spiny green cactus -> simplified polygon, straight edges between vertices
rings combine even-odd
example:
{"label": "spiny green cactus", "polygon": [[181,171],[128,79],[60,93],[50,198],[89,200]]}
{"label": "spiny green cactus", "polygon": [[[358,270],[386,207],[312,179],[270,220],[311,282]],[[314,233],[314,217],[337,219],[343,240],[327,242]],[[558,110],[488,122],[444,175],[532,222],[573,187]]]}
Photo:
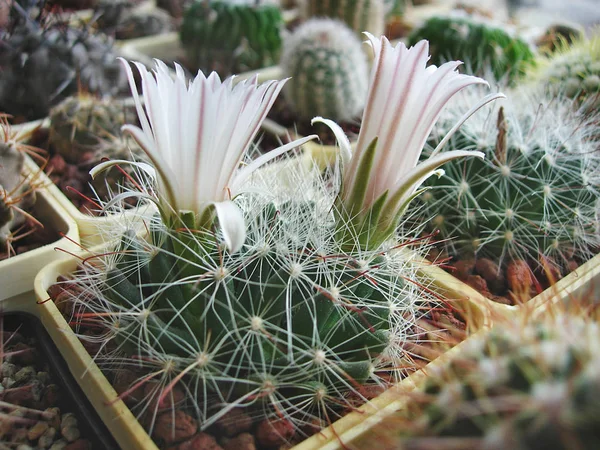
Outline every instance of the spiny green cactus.
{"label": "spiny green cactus", "polygon": [[190,65],[207,73],[214,70],[222,76],[238,73],[276,64],[281,46],[280,28],[284,25],[279,7],[269,1],[240,0],[232,2],[220,0],[196,0],[184,13],[180,34],[180,38]]}
{"label": "spiny green cactus", "polygon": [[554,311],[535,319],[521,317],[510,321],[502,321],[488,333],[473,338],[448,366],[430,370],[423,392],[412,394],[407,408],[369,432],[354,448],[371,448],[368,443],[376,441],[381,449],[443,449],[456,448],[491,449],[594,449],[600,447],[600,406],[597,401],[600,390],[600,326],[583,314]]}
{"label": "spiny green cactus", "polygon": [[[471,159],[445,165],[445,177],[427,180],[426,185],[434,188],[421,195],[424,217],[431,219],[431,227],[439,229],[449,255],[488,257],[503,266],[511,260],[520,259],[545,263],[552,261],[561,268],[574,256],[583,260],[592,256],[600,243],[600,156],[598,150],[597,118],[581,116],[575,112],[568,98],[562,97],[555,98],[524,88],[507,93],[508,99],[498,103],[487,117],[480,116],[469,119],[451,139],[448,147],[459,149],[478,149],[486,154],[485,160]],[[459,101],[444,112],[430,139],[431,148],[435,147],[460,115],[462,101],[468,102],[473,90],[460,97]]]}
{"label": "spiny green cactus", "polygon": [[[63,102],[51,109],[50,114],[49,141],[53,147],[67,162],[74,163],[78,162],[80,153],[94,148],[103,140],[120,137],[120,128],[125,124],[125,112],[123,107],[110,99],[102,99],[85,94],[78,95],[66,98]],[[113,155],[104,155],[109,158]]]}
{"label": "spiny green cactus", "polygon": [[95,25],[105,33],[112,35],[117,39],[132,39],[147,36],[160,34],[168,32],[172,29],[172,20],[169,14],[164,10],[157,8],[149,9],[143,5],[141,7],[137,7],[129,1],[119,0],[99,0],[93,12],[97,18]]}
{"label": "spiny green cactus", "polygon": [[301,6],[302,10],[302,16],[306,19],[317,17],[326,17],[343,21],[353,30],[361,36],[365,30],[376,36],[383,34],[385,23],[385,16],[387,9],[384,0],[339,0],[335,1],[327,0],[305,0]]}
{"label": "spiny green cactus", "polygon": [[10,26],[0,32],[0,39],[5,43],[0,48],[0,110],[11,114],[21,120],[25,119],[32,120],[47,116],[50,108],[66,97],[75,93],[80,88],[98,95],[117,94],[125,85],[125,78],[112,47],[112,42],[104,36],[92,33],[91,30],[75,28],[54,20],[44,24],[42,16],[38,21],[20,17],[13,17]]}
{"label": "spiny green cactus", "polygon": [[[94,266],[83,265],[84,274],[77,275],[77,284],[98,298],[92,301],[74,298],[83,319],[94,316],[107,330],[103,338],[115,344],[117,353],[95,355],[100,365],[114,361],[115,355],[142,357],[147,364],[160,366],[164,375],[153,393],[153,398],[168,399],[174,384],[190,393],[186,406],[198,416],[205,429],[231,408],[246,408],[250,415],[285,417],[298,427],[315,419],[332,421],[351,400],[345,396],[352,393],[363,399],[363,384],[385,384],[380,371],[393,378],[405,367],[403,342],[418,333],[415,324],[429,295],[405,280],[414,276],[414,269],[404,253],[393,249],[343,251],[335,238],[335,224],[330,208],[332,199],[321,197],[322,188],[316,171],[310,175],[293,161],[284,175],[294,179],[289,188],[292,192],[280,198],[283,184],[272,173],[257,185],[275,194],[273,199],[249,194],[236,198],[248,225],[246,243],[241,251],[232,255],[220,243],[219,233],[200,232],[192,214],[182,214],[180,224],[169,229],[156,217],[148,223],[149,235],[142,237],[126,231],[114,252],[96,258]],[[145,402],[139,412],[149,407]]]}
{"label": "spiny green cactus", "polygon": [[595,35],[590,38],[581,38],[570,44],[565,42],[552,54],[538,58],[536,67],[532,68],[529,73],[535,82],[550,89],[552,93],[556,94],[561,92],[570,98],[577,99],[579,104],[583,104],[586,109],[595,110],[600,104],[600,31],[596,31]]}
{"label": "spiny green cactus", "polygon": [[510,81],[516,80],[534,59],[534,54],[527,43],[523,40],[507,31],[506,27],[485,21],[479,21],[469,16],[435,16],[430,18],[421,26],[413,31],[409,37],[409,44],[413,45],[424,38],[430,41],[431,63],[438,65],[445,61],[458,59],[464,61],[468,70],[475,74],[481,74],[490,69],[496,79],[506,78]]}
{"label": "spiny green cactus", "polygon": [[341,121],[347,121],[355,118],[361,113],[366,100],[369,72],[366,56],[362,50],[362,44],[352,31],[341,22],[329,19],[312,19],[302,25],[290,36],[285,41],[280,64],[284,77],[291,77],[284,89],[285,98],[298,115],[307,120],[317,115]]}

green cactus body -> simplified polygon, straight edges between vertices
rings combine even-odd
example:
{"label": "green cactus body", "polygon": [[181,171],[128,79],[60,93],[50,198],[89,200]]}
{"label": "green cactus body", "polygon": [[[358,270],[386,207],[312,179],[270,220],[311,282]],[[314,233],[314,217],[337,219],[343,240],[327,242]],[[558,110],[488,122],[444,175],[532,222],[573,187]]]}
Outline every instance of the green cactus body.
{"label": "green cactus body", "polygon": [[[548,256],[560,266],[575,255],[584,260],[590,257],[600,243],[598,220],[600,209],[600,158],[597,151],[598,141],[594,119],[585,118],[574,112],[570,101],[563,97],[554,99],[524,90],[509,92],[501,110],[497,107],[483,120],[472,118],[450,139],[448,146],[453,149],[468,149],[484,151],[486,160],[471,159],[445,165],[445,176],[428,180],[425,185],[433,188],[421,195],[424,217],[432,218],[431,227],[439,229],[450,255],[488,257],[500,263],[516,259],[542,261]],[[438,128],[434,129],[430,142],[435,148],[460,114],[451,107],[442,116]]]}
{"label": "green cactus body", "polygon": [[[414,322],[421,314],[418,306],[429,296],[404,280],[414,275],[414,269],[404,254],[396,250],[360,251],[344,252],[335,238],[335,226],[331,213],[303,176],[294,174],[296,198],[280,201],[249,194],[236,199],[245,214],[248,232],[244,249],[230,255],[220,243],[218,235],[199,231],[193,214],[181,213],[180,223],[167,226],[155,216],[148,224],[149,235],[143,237],[127,231],[114,251],[100,258],[106,266],[84,267],[85,273],[77,278],[78,285],[88,287],[99,299],[80,305],[95,314],[108,330],[105,338],[117,344],[120,354],[128,356],[135,355],[162,367],[165,380],[154,396],[168,396],[167,384],[174,379],[189,395],[188,407],[197,413],[204,429],[233,407],[246,408],[252,415],[284,417],[298,426],[318,418],[324,421],[333,419],[350,400],[345,397],[351,392],[362,398],[362,386],[369,383],[385,384],[381,371],[394,378],[403,369],[403,341],[417,331]],[[277,177],[268,181],[272,193],[276,189]],[[96,355],[101,365],[104,355]]]}
{"label": "green cactus body", "polygon": [[268,2],[242,1],[230,3],[218,0],[210,1],[197,0],[185,10],[180,33],[180,38],[190,65],[207,73],[214,70],[222,76],[257,69],[277,63],[281,45],[280,29],[284,25],[279,7]]}
{"label": "green cactus body", "polygon": [[577,99],[579,104],[583,104],[585,109],[594,110],[600,105],[600,33],[597,33],[589,39],[583,38],[578,40],[571,45],[564,43],[552,54],[538,59],[537,66],[530,71],[530,75],[535,82],[550,89],[553,94],[563,93],[570,98]]}
{"label": "green cactus body", "polygon": [[534,59],[534,54],[527,43],[518,37],[510,34],[503,27],[464,16],[434,16],[426,21],[422,26],[414,30],[409,37],[409,44],[413,45],[423,39],[429,40],[431,56],[430,62],[437,65],[450,60],[460,60],[465,62],[468,71],[474,74],[481,74],[490,69],[496,79],[506,78],[510,81],[514,81],[523,74],[526,68]]}
{"label": "green cactus body", "polygon": [[310,119],[315,116],[321,116],[335,120],[344,121],[354,119],[362,112],[366,99],[369,74],[367,60],[357,36],[341,22],[328,19],[313,19],[300,26],[285,42],[280,64],[285,77],[291,77],[284,88],[284,95],[291,106],[301,118]]}
{"label": "green cactus body", "polygon": [[[104,100],[83,94],[77,96],[69,97],[50,110],[50,130],[49,141],[55,150],[69,163],[78,163],[80,152],[95,148],[103,140],[120,136],[120,129],[125,121],[125,115],[123,107],[112,100],[108,99]],[[109,153],[105,157],[113,157]]]}
{"label": "green cactus body", "polygon": [[544,449],[563,450],[576,448],[591,449],[600,447],[599,429],[600,419],[597,397],[600,387],[599,355],[597,345],[600,340],[600,329],[596,323],[578,314],[559,313],[528,321],[515,320],[511,323],[502,322],[486,335],[476,337],[448,366],[430,373],[421,398],[413,403],[401,413],[402,419],[395,417],[372,430],[355,448],[368,448],[368,439],[378,439],[382,448],[421,448]]}
{"label": "green cactus body", "polygon": [[317,17],[326,17],[343,21],[353,30],[361,36],[365,30],[376,36],[383,34],[385,23],[385,17],[387,6],[383,0],[305,0],[303,4],[303,10],[302,14],[305,19]]}

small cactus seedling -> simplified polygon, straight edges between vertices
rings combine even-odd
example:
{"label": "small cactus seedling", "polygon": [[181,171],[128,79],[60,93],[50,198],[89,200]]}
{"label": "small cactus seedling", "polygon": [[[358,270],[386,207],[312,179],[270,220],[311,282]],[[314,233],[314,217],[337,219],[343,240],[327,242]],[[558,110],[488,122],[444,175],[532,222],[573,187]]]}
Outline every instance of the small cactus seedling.
{"label": "small cactus seedling", "polygon": [[506,30],[506,26],[500,25],[466,16],[459,15],[450,17],[438,16],[431,17],[421,26],[413,31],[409,37],[409,43],[413,44],[422,39],[430,40],[431,52],[431,63],[436,64],[449,60],[459,59],[465,62],[468,70],[472,73],[481,74],[490,69],[496,79],[506,78],[510,81],[516,80],[534,59],[534,54],[528,43]]}
{"label": "small cactus seedling", "polygon": [[371,448],[368,443],[376,440],[381,449],[454,449],[458,448],[483,449],[594,449],[600,446],[598,393],[600,389],[600,354],[597,346],[600,341],[600,326],[587,317],[589,307],[579,311],[548,311],[542,316],[535,318],[521,316],[510,320],[500,320],[489,333],[474,337],[448,366],[430,370],[423,391],[411,393],[408,407],[370,431],[354,448]]}
{"label": "small cactus seedling", "polygon": [[279,7],[270,1],[239,0],[232,2],[220,0],[196,0],[185,10],[180,33],[180,38],[189,63],[193,67],[208,73],[214,70],[222,76],[248,71],[275,64],[278,60],[281,44],[280,30],[283,26],[283,21]]}
{"label": "small cactus seedling", "polygon": [[548,88],[554,94],[563,93],[568,97],[576,100],[587,110],[594,111],[600,104],[600,31],[596,31],[592,37],[588,38],[583,37],[570,44],[564,42],[551,54],[538,58],[536,66],[530,70],[530,75],[535,82]]}
{"label": "small cactus seedling", "polygon": [[75,28],[55,20],[44,23],[44,16],[36,20],[15,16],[10,26],[0,32],[0,37],[5,44],[0,49],[0,109],[20,119],[34,120],[48,115],[49,109],[66,97],[75,93],[79,87],[99,95],[115,94],[125,86],[125,78],[118,64],[110,41],[98,34],[93,34],[90,30]]}
{"label": "small cactus seedling", "polygon": [[10,256],[12,252],[11,243],[19,237],[12,234],[28,217],[41,226],[38,222],[25,211],[35,203],[35,175],[27,176],[24,172],[25,152],[33,152],[33,149],[20,143],[20,139],[26,139],[26,135],[19,136],[11,131],[6,115],[0,114],[0,240],[0,248],[7,250],[6,254]]}
{"label": "small cactus seedling", "polygon": [[362,32],[367,31],[377,36],[383,34],[385,23],[385,17],[388,6],[384,0],[363,0],[359,1],[353,0],[332,1],[328,0],[304,0],[301,5],[302,11],[302,16],[306,19],[318,17],[326,17],[343,21],[353,30],[362,37]]}
{"label": "small cactus seedling", "polygon": [[[509,98],[483,118],[471,119],[450,139],[449,145],[454,148],[481,150],[487,155],[484,161],[471,159],[447,165],[445,177],[428,180],[427,185],[434,188],[421,195],[424,217],[432,219],[431,228],[437,228],[450,255],[491,258],[503,270],[510,261],[523,260],[533,263],[534,268],[550,264],[565,272],[568,260],[574,256],[581,261],[591,257],[600,243],[598,219],[600,211],[600,155],[598,151],[597,119],[578,115],[567,97],[550,97],[542,92],[523,88],[512,92]],[[442,127],[434,131],[430,143],[434,148],[459,114],[450,106],[437,124]],[[461,101],[469,102],[468,93]]]}
{"label": "small cactus seedling", "polygon": [[329,19],[311,19],[300,26],[285,40],[280,64],[284,77],[292,77],[284,89],[284,95],[294,111],[302,118],[309,119],[318,115],[338,121],[346,121],[357,118],[365,105],[369,76],[367,58],[361,47],[361,43],[354,33],[341,22]]}

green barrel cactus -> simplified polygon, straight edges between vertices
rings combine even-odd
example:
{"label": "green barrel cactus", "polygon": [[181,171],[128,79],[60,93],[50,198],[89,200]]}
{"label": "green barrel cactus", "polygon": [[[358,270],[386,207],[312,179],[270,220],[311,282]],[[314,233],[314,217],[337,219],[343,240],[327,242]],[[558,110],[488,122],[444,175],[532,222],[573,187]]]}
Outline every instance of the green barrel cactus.
{"label": "green barrel cactus", "polygon": [[[545,263],[549,260],[564,269],[568,259],[575,257],[584,260],[592,256],[600,243],[600,155],[598,151],[597,119],[580,115],[572,108],[572,101],[563,96],[555,98],[539,91],[524,88],[507,93],[508,99],[498,103],[482,121],[482,115],[469,119],[451,139],[448,146],[458,149],[478,149],[486,154],[485,160],[472,159],[446,164],[444,177],[427,180],[426,185],[434,188],[421,195],[423,217],[431,219],[430,227],[438,230],[449,255],[491,258],[501,266],[516,259]],[[435,147],[461,114],[461,103],[468,104],[472,90],[444,112],[430,139],[431,148]]]}
{"label": "green barrel cactus", "polygon": [[534,53],[527,42],[510,32],[503,26],[485,21],[481,21],[465,16],[435,16],[430,18],[422,25],[414,30],[409,37],[409,44],[413,45],[424,38],[430,42],[431,59],[430,63],[438,65],[445,61],[457,59],[464,61],[469,73],[480,74],[490,70],[496,79],[506,78],[510,81],[514,81],[523,74],[526,68],[534,59]]}
{"label": "green barrel cactus", "polygon": [[594,110],[600,105],[600,32],[596,32],[594,36],[587,38],[583,37],[570,44],[564,42],[554,53],[538,58],[536,67],[530,70],[531,78],[537,83],[548,88],[552,93],[556,94],[561,92],[570,98],[575,99],[587,109]]}
{"label": "green barrel cactus", "polygon": [[[157,216],[148,220],[146,237],[125,231],[113,253],[94,257],[94,265],[83,265],[76,283],[97,299],[88,302],[75,292],[73,300],[82,317],[97,317],[106,329],[104,337],[117,352],[95,355],[100,365],[111,362],[117,354],[125,358],[137,354],[165,375],[150,395],[154,401],[168,399],[175,383],[197,401],[185,405],[197,415],[204,429],[232,408],[246,408],[250,415],[281,416],[298,426],[315,419],[332,421],[351,400],[344,397],[350,393],[364,399],[364,385],[386,383],[380,374],[396,379],[402,374],[403,343],[418,331],[413,322],[424,313],[419,311],[429,296],[405,280],[415,273],[408,256],[394,250],[345,251],[335,237],[335,224],[326,199],[315,195],[322,187],[317,186],[318,171],[311,176],[293,161],[285,171],[291,194],[265,202],[264,196],[245,195],[237,198],[248,227],[245,246],[237,253],[229,253],[221,244],[220,234],[200,230],[192,214],[183,215],[179,227],[167,227]],[[271,175],[262,189],[282,193],[281,177]],[[210,398],[218,399],[219,407],[210,409]],[[137,413],[149,406],[144,401]]]}
{"label": "green barrel cactus", "polygon": [[423,392],[410,394],[413,399],[403,411],[372,430],[354,448],[371,448],[369,444],[376,440],[381,449],[471,448],[484,449],[592,449],[600,447],[600,420],[598,398],[600,390],[600,355],[597,344],[600,340],[600,326],[582,313],[558,312],[554,311],[538,318],[522,317],[510,322],[502,321],[487,334],[473,338],[469,345],[445,367],[430,371]]}
{"label": "green barrel cactus", "polygon": [[285,40],[280,64],[284,77],[291,77],[284,89],[284,95],[292,108],[302,119],[310,119],[315,116],[321,116],[341,121],[347,121],[358,117],[365,105],[369,74],[368,62],[360,41],[350,29],[341,22],[329,19],[311,19],[300,26]]}
{"label": "green barrel cactus", "polygon": [[361,36],[365,30],[376,36],[383,34],[385,25],[385,17],[388,6],[384,0],[339,0],[335,1],[325,0],[305,0],[301,5],[302,16],[306,19],[317,17],[326,17],[343,21],[353,30]]}
{"label": "green barrel cactus", "polygon": [[277,63],[281,46],[281,38],[280,31],[284,24],[279,6],[268,1],[258,1],[246,0],[231,2],[220,0],[197,0],[185,10],[180,32],[180,37],[189,65],[209,74],[213,70],[223,76],[257,69]]}

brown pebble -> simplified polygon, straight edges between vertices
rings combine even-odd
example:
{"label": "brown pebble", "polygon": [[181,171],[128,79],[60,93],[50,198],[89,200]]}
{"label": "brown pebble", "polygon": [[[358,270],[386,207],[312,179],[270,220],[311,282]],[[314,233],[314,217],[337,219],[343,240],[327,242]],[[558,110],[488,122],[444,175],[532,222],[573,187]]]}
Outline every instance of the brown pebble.
{"label": "brown pebble", "polygon": [[51,427],[50,427],[45,430],[45,432],[39,437],[38,442],[38,447],[45,448],[50,447],[55,440],[56,438],[57,432],[55,428]]}
{"label": "brown pebble", "polygon": [[61,417],[61,413],[60,408],[56,407],[45,408],[45,413],[52,418],[48,419],[48,421],[49,425],[55,428],[59,428],[60,427]]}
{"label": "brown pebble", "polygon": [[43,421],[39,421],[41,422],[38,422],[32,427],[28,430],[27,437],[30,441],[35,441],[40,438],[40,437],[49,427],[49,426],[48,422]]}
{"label": "brown pebble", "polygon": [[261,447],[272,448],[276,448],[287,443],[294,436],[295,432],[293,424],[289,421],[285,419],[272,418],[262,420],[259,424],[256,431],[256,439]]}
{"label": "brown pebble", "polygon": [[30,387],[26,386],[15,388],[5,393],[3,400],[6,402],[22,406],[31,407],[33,406],[34,398],[33,393]]}
{"label": "brown pebble", "polygon": [[21,342],[17,343],[12,347],[11,352],[17,352],[21,351],[21,353],[15,354],[13,355],[12,362],[23,366],[27,366],[36,364],[38,357],[36,352],[34,348]]}
{"label": "brown pebble", "polygon": [[239,434],[250,430],[253,422],[251,417],[246,414],[245,412],[240,409],[232,409],[216,421],[215,426],[222,435],[229,437],[235,436]]}
{"label": "brown pebble", "polygon": [[453,273],[458,279],[462,280],[466,280],[469,275],[471,275],[475,266],[475,261],[472,259],[461,260],[457,261],[454,265],[455,270]]}
{"label": "brown pebble", "polygon": [[126,392],[128,393],[120,398],[127,404],[134,404],[142,400],[144,395],[144,386],[142,383],[134,389],[130,390],[139,380],[137,375],[133,371],[126,369],[122,369],[117,372],[115,379],[112,384],[115,390],[120,396]]}
{"label": "brown pebble", "polygon": [[256,450],[255,438],[252,434],[248,433],[242,433],[237,436],[230,439],[223,447],[224,450]]}
{"label": "brown pebble", "polygon": [[148,382],[144,385],[143,394],[143,398],[150,399],[146,401],[148,411],[162,411],[167,410],[172,411],[174,406],[175,406],[185,399],[185,395],[181,388],[174,386],[157,407],[158,401],[163,393],[164,390],[163,386],[155,382]]}
{"label": "brown pebble", "polygon": [[465,281],[471,287],[476,290],[484,296],[488,297],[492,296],[488,288],[487,282],[479,275],[469,275]]}
{"label": "brown pebble", "polygon": [[75,441],[70,443],[66,446],[64,450],[92,450],[92,446],[90,442],[88,440],[84,439],[79,439]]}
{"label": "brown pebble", "polygon": [[516,303],[518,303],[529,300],[531,297],[531,291],[535,284],[534,276],[527,262],[523,260],[518,259],[510,262],[507,267],[506,272],[506,276],[509,288],[515,297]]}
{"label": "brown pebble", "polygon": [[572,259],[568,260],[566,264],[568,273],[575,271],[579,266],[579,265],[575,260]]}
{"label": "brown pebble", "polygon": [[500,268],[495,262],[488,258],[479,258],[475,264],[475,272],[479,275],[486,281],[488,289],[492,291],[500,293],[506,290],[505,286],[506,282],[503,271]]}
{"label": "brown pebble", "polygon": [[168,411],[158,416],[155,426],[153,436],[163,441],[168,444],[170,444],[187,439],[194,435],[198,429],[197,421],[191,416],[180,410]]}
{"label": "brown pebble", "polygon": [[170,450],[223,450],[222,446],[219,446],[215,438],[209,434],[202,432],[200,432],[187,441],[183,442],[176,446],[169,449]]}

